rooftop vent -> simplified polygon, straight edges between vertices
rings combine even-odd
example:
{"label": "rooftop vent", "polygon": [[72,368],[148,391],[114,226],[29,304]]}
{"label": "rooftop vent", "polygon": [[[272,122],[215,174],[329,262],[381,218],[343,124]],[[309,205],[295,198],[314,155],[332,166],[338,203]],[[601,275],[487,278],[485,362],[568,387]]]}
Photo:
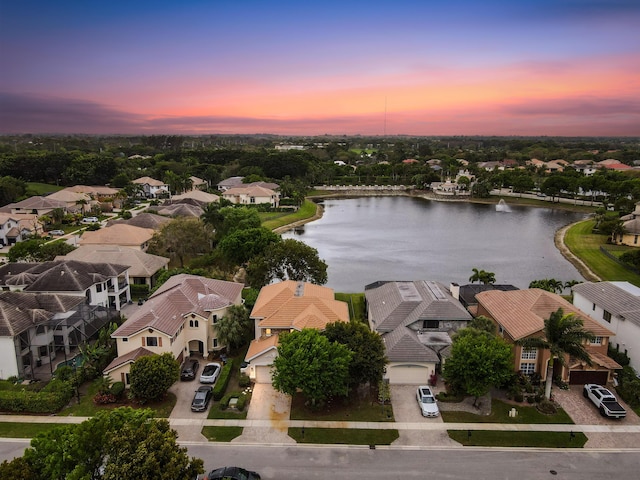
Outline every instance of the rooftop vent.
{"label": "rooftop vent", "polygon": [[294,293],[294,296],[298,297],[302,297],[304,293],[304,282],[298,282],[296,286],[296,289]]}

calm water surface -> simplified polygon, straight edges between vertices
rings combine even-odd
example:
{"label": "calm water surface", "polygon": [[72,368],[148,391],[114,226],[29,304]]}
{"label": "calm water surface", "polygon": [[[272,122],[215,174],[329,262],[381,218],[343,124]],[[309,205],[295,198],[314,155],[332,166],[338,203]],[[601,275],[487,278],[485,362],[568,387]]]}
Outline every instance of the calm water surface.
{"label": "calm water surface", "polygon": [[297,230],[284,233],[283,238],[296,238],[317,249],[321,258],[328,264],[328,286],[339,292],[363,292],[365,285],[380,280],[436,280],[447,285],[452,282],[467,284],[473,267],[496,273],[496,283],[507,283],[526,289],[532,280],[550,278],[564,281],[584,279],[554,246],[554,232],[562,226],[586,218],[584,214],[544,208],[510,206],[508,212],[496,210],[496,206],[467,203],[440,202],[408,197],[365,197],[361,198],[324,200],[324,217]]}

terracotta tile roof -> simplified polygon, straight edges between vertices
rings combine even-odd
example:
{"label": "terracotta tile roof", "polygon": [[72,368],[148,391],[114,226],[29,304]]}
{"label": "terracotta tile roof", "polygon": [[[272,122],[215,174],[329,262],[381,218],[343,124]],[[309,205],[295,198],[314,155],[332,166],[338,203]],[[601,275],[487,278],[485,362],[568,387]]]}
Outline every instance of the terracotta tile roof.
{"label": "terracotta tile roof", "polygon": [[269,285],[262,288],[251,314],[251,318],[262,319],[259,324],[259,328],[311,328],[324,329],[326,324],[338,321],[349,321],[348,305],[344,302],[335,300],[333,289],[316,285],[306,282],[289,281]]}
{"label": "terracotta tile roof", "polygon": [[164,182],[157,180],[147,176],[144,176],[131,181],[133,182],[131,183],[143,185],[147,184],[151,186],[156,186],[160,187],[166,185]]}
{"label": "terracotta tile roof", "polygon": [[38,209],[43,209],[66,208],[68,203],[62,201],[50,199],[42,196],[33,196],[21,201],[9,204],[3,207],[3,211],[10,211],[13,209],[21,209],[25,210]]}
{"label": "terracotta tile roof", "polygon": [[502,326],[515,341],[540,332],[544,329],[544,320],[549,318],[552,313],[561,308],[565,314],[572,313],[581,318],[585,329],[597,336],[611,337],[614,333],[602,326],[596,321],[582,312],[560,296],[540,289],[526,289],[528,290],[505,291],[485,291],[476,295],[479,305],[485,308],[491,317]]}
{"label": "terracotta tile roof", "polygon": [[131,225],[118,224],[93,231],[85,231],[80,238],[79,245],[111,245],[134,246],[138,247],[148,242],[152,237],[155,232],[151,229],[137,227]]}
{"label": "terracotta tile roof", "polygon": [[277,348],[279,339],[279,335],[271,335],[271,336],[255,339],[251,342],[245,358],[249,362],[258,356],[273,348]]}
{"label": "terracotta tile roof", "polygon": [[239,301],[243,285],[238,283],[218,280],[192,275],[181,274],[173,276],[158,289],[141,307],[132,314],[130,318],[113,333],[112,337],[129,337],[147,328],[153,328],[173,338],[184,322],[184,316],[194,312],[202,317],[208,317],[208,312],[232,305]]}
{"label": "terracotta tile roof", "polygon": [[197,189],[178,195],[174,195],[170,201],[175,202],[185,199],[192,199],[196,200],[201,203],[206,204],[220,201],[220,196],[212,194]]}
{"label": "terracotta tile roof", "polygon": [[108,373],[113,370],[127,363],[133,363],[139,358],[145,356],[154,355],[154,353],[142,347],[140,347],[124,355],[120,356],[116,358],[104,369],[104,373]]}
{"label": "terracotta tile roof", "polygon": [[277,193],[273,190],[259,186],[238,186],[229,189],[223,193],[223,196],[227,196],[244,195],[258,197],[271,197]]}

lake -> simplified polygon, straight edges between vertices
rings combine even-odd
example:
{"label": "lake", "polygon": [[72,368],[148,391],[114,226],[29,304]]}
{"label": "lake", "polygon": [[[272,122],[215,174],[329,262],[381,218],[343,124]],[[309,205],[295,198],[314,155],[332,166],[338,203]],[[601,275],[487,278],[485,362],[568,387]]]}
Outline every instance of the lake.
{"label": "lake", "polygon": [[559,227],[587,218],[585,214],[555,209],[509,205],[497,211],[496,206],[461,202],[441,202],[409,197],[385,196],[323,200],[324,214],[322,218],[283,234],[283,238],[295,238],[317,249],[320,257],[328,264],[328,286],[341,293],[364,292],[364,286],[379,280],[436,280],[447,286],[452,282],[467,284],[473,267],[495,273],[496,284],[510,284],[526,289],[532,280],[554,278],[561,281],[584,280],[575,267],[564,258],[554,245],[554,234]]}

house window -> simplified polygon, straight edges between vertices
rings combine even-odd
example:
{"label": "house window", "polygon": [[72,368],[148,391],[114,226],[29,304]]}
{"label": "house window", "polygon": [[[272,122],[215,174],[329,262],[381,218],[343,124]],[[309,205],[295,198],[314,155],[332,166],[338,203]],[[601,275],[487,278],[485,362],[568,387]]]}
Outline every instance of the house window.
{"label": "house window", "polygon": [[255,198],[256,197],[250,197],[250,202],[251,204],[255,204],[256,203]]}
{"label": "house window", "polygon": [[122,342],[128,342],[128,338],[126,337],[124,338],[122,338]]}
{"label": "house window", "polygon": [[603,319],[608,322],[611,322],[611,313],[605,310],[604,312],[603,310]]}
{"label": "house window", "polygon": [[189,322],[189,326],[192,328],[198,328],[199,326],[199,321],[197,320],[190,320]]}
{"label": "house window", "polygon": [[219,339],[216,338],[212,339],[212,346],[213,348],[217,348],[218,346],[218,340]]}
{"label": "house window", "polygon": [[603,337],[601,336],[597,336],[589,343],[592,345],[602,345],[603,343]]}
{"label": "house window", "polygon": [[521,363],[520,366],[520,370],[523,374],[530,375],[534,374],[535,372],[535,363],[531,363],[527,362],[525,363]]}
{"label": "house window", "polygon": [[271,336],[272,332],[273,331],[269,328],[265,329],[265,335],[267,336]]}
{"label": "house window", "polygon": [[439,328],[439,321],[437,320],[423,320],[423,328],[428,329],[435,329]]}
{"label": "house window", "polygon": [[521,359],[524,359],[535,360],[537,356],[537,349],[533,348],[523,348],[521,354]]}
{"label": "house window", "polygon": [[48,355],[48,351],[47,346],[40,346],[38,349],[38,354],[40,357],[44,357]]}
{"label": "house window", "polygon": [[98,293],[103,291],[103,285],[99,283],[97,284],[96,285],[96,290]]}
{"label": "house window", "polygon": [[158,338],[156,337],[146,337],[146,345],[151,347],[155,347],[158,346]]}
{"label": "house window", "polygon": [[212,317],[212,323],[215,324],[217,323],[218,319],[217,315],[215,313]]}
{"label": "house window", "polygon": [[634,235],[634,244],[637,244],[638,242],[638,235]]}
{"label": "house window", "polygon": [[42,325],[38,325],[36,329],[36,335],[45,334],[47,330],[46,331],[46,326]]}
{"label": "house window", "polygon": [[596,307],[596,305],[594,302],[592,305],[592,311],[595,311]]}

